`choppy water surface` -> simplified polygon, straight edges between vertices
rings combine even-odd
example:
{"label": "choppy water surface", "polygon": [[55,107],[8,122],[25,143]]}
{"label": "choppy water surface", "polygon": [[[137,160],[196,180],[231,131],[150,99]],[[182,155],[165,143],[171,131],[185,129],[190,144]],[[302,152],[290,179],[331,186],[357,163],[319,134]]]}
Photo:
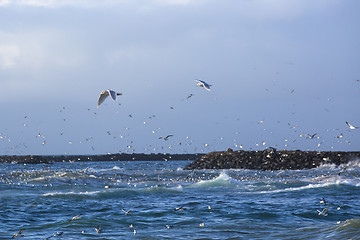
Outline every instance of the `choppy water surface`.
{"label": "choppy water surface", "polygon": [[[0,165],[0,239],[9,239],[23,228],[22,239],[46,239],[52,235],[52,239],[181,239],[360,239],[360,162],[356,161],[345,166],[336,167],[329,165],[310,170],[296,171],[279,171],[269,172],[246,170],[206,170],[186,171],[182,169],[189,161],[159,161],[155,162],[90,162],[58,163],[43,165],[30,165],[4,164]],[[329,208],[325,215],[319,215],[317,210],[321,211],[325,208]],[[95,229],[98,226],[102,229],[98,234]],[[325,197],[326,205],[319,202]],[[70,221],[73,217],[79,215],[77,219]],[[132,210],[127,214],[123,210]]]}

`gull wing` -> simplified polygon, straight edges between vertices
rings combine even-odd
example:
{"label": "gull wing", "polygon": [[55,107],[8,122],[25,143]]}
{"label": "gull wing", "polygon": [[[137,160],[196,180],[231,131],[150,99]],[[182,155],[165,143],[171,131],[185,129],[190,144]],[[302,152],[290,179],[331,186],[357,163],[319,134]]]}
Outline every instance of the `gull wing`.
{"label": "gull wing", "polygon": [[107,90],[109,94],[114,101],[116,100],[116,97],[117,93],[115,91],[111,90]]}
{"label": "gull wing", "polygon": [[203,82],[204,88],[209,91],[211,90],[210,87],[211,85],[205,82]]}
{"label": "gull wing", "polygon": [[102,91],[99,97],[97,107],[99,107],[109,94],[109,92],[107,91]]}
{"label": "gull wing", "polygon": [[352,125],[346,121],[346,123],[350,128],[351,129],[356,129],[359,128]]}

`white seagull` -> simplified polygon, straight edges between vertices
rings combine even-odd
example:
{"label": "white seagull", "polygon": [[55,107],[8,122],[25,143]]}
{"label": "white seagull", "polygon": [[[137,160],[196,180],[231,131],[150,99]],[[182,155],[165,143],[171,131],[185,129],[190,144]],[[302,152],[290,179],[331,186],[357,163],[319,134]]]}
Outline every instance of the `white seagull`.
{"label": "white seagull", "polygon": [[351,128],[349,129],[357,129],[360,127],[356,127],[352,125],[346,121],[345,123]]}
{"label": "white seagull", "polygon": [[116,96],[122,95],[122,93],[118,93],[114,91],[111,89],[106,89],[108,90],[103,90],[100,94],[97,105],[98,108],[102,103],[107,97],[107,96],[111,96],[111,97],[115,102],[116,100]]}
{"label": "white seagull", "polygon": [[327,212],[329,208],[328,206],[328,208],[324,208],[322,211],[318,210],[317,209],[318,215],[327,216],[328,215]]}
{"label": "white seagull", "polygon": [[210,86],[213,86],[209,84],[204,81],[196,79],[194,80],[198,82],[196,86],[203,87],[207,90],[210,91],[210,89],[211,91]]}

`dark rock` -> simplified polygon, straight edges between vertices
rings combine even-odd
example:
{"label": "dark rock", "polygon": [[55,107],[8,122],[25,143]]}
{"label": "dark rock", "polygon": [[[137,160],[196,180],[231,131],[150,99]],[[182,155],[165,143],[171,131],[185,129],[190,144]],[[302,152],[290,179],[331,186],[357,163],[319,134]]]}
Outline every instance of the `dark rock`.
{"label": "dark rock", "polygon": [[55,156],[49,155],[4,155],[0,156],[0,163],[8,163],[31,164],[39,164],[43,163],[45,164],[55,162],[94,161],[158,161],[163,159],[170,160],[194,160],[204,155],[205,154],[142,154],[127,154],[123,153],[121,154],[92,155],[59,155]]}
{"label": "dark rock", "polygon": [[334,152],[324,151],[320,152],[314,151],[302,151],[298,150],[294,151],[288,151],[284,150],[280,151],[276,151],[276,149],[266,149],[263,151],[229,151],[211,152],[201,157],[185,167],[186,170],[201,169],[229,169],[233,168],[242,169],[251,169],[266,170],[307,169],[314,168],[326,163],[331,164],[339,165],[353,160],[360,159],[360,152]]}

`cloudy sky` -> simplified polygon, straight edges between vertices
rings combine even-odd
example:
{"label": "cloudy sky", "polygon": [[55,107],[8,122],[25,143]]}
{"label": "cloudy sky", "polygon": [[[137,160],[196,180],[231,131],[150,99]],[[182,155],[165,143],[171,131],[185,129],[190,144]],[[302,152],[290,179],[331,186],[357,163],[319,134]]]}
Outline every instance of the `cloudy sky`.
{"label": "cloudy sky", "polygon": [[[0,0],[0,154],[96,154],[130,152],[156,153],[160,152],[179,153],[207,152],[226,149],[261,150],[268,147],[292,150],[360,150],[360,129],[351,130],[344,122],[360,127],[360,69],[359,64],[360,44],[360,1],[354,0],[178,0]],[[124,94],[115,101],[108,99],[98,109],[96,105],[100,92],[108,87]],[[211,91],[196,86],[194,79],[201,79],[213,85]],[[164,141],[166,135],[174,135]]]}

